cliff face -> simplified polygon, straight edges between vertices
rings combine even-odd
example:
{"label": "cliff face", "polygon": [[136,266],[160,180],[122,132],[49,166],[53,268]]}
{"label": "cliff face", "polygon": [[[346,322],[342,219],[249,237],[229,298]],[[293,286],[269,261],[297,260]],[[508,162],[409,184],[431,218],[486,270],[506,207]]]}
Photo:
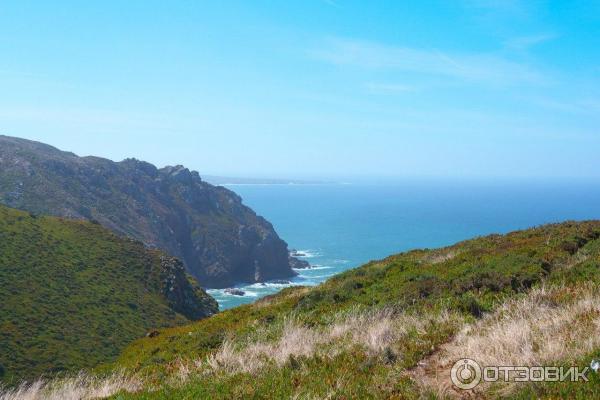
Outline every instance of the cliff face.
{"label": "cliff face", "polygon": [[242,204],[241,198],[230,190],[205,183],[197,173],[181,166],[158,169],[151,164],[133,159],[116,162],[96,157],[80,157],[40,143],[0,135],[0,203],[36,213],[94,220],[114,231],[141,241],[150,247],[159,248],[184,261],[186,268],[205,287],[226,287],[238,282],[252,282],[289,277],[294,274],[288,256],[287,244],[278,237],[271,224]]}
{"label": "cliff face", "polygon": [[170,308],[182,315],[192,320],[198,320],[209,316],[218,312],[218,303],[202,289],[198,285],[196,281],[187,274],[181,261],[173,257],[167,256],[160,256],[160,275],[161,288],[160,292],[167,300]]}

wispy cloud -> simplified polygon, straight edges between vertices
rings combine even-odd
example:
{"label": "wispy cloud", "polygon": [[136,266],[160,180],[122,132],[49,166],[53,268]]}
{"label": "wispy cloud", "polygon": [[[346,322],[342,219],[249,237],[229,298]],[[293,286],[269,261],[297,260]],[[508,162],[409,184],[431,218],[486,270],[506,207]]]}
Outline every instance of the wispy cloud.
{"label": "wispy cloud", "polygon": [[501,86],[526,83],[531,84],[542,84],[548,81],[547,77],[535,69],[525,64],[513,61],[494,53],[453,53],[432,49],[422,49],[406,47],[390,46],[368,41],[341,39],[328,39],[322,48],[312,53],[314,57],[329,63],[371,69],[384,69],[431,75],[467,82],[475,82],[493,86]]}
{"label": "wispy cloud", "polygon": [[510,49],[517,50],[527,50],[533,47],[542,43],[550,41],[557,38],[558,35],[550,33],[543,33],[534,35],[524,36],[513,38],[505,41],[505,46]]}

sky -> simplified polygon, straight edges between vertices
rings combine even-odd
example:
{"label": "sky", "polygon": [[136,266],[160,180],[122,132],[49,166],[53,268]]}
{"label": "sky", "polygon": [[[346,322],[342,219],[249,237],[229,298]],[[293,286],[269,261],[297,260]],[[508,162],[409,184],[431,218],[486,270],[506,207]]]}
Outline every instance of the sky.
{"label": "sky", "polygon": [[46,1],[8,0],[0,2],[0,134],[38,140],[81,155],[97,155],[117,161],[131,156],[160,166],[182,164],[203,174],[246,177],[298,178],[404,177],[499,178],[600,178],[600,1],[472,0],[438,1],[367,1],[333,0],[269,1]]}

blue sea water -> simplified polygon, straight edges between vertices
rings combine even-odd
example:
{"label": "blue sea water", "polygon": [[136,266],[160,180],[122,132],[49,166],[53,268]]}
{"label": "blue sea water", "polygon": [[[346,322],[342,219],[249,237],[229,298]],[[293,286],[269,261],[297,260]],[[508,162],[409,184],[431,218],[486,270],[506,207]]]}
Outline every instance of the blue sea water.
{"label": "blue sea water", "polygon": [[215,297],[222,310],[253,301],[263,296],[274,293],[289,285],[315,285],[337,273],[392,254],[415,248],[436,248],[481,235],[506,232],[552,222],[568,220],[600,219],[600,183],[580,181],[542,182],[537,181],[505,182],[458,182],[430,181],[414,181],[379,183],[300,185],[227,185],[243,198],[244,203],[271,222],[280,236],[293,248],[306,254],[304,258],[313,265],[312,269],[297,271],[298,275],[289,284],[275,283],[244,285],[237,286],[246,292],[245,296],[230,295],[221,290],[209,289],[209,293]]}

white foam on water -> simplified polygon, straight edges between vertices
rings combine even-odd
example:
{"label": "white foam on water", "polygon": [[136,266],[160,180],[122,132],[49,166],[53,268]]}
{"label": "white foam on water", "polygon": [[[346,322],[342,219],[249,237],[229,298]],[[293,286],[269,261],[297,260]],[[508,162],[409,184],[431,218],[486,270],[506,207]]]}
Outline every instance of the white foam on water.
{"label": "white foam on water", "polygon": [[[251,285],[247,286],[250,288],[257,289],[278,288],[283,288],[292,286],[296,286],[299,284],[292,282],[283,283],[267,282],[264,282],[260,283],[255,283]],[[242,290],[244,290],[243,287]]]}
{"label": "white foam on water", "polygon": [[251,297],[258,297],[259,295],[258,293],[245,289],[245,287],[239,287],[238,289],[243,291],[245,295],[238,295],[226,292],[225,289],[207,289],[206,292],[217,299],[219,301],[224,301],[230,299],[236,298]]}
{"label": "white foam on water", "polygon": [[[298,274],[285,283],[277,282],[261,282],[249,284],[241,284],[231,287],[243,291],[244,295],[240,296],[225,292],[225,289],[207,289],[206,291],[217,300],[220,305],[222,310],[230,308],[237,305],[251,303],[257,299],[269,295],[274,294],[285,288],[296,286],[314,286],[318,285],[327,279],[337,274],[342,269],[341,265],[348,264],[350,261],[343,259],[329,259],[325,260],[319,259],[320,263],[312,265],[308,268],[292,269]],[[296,251],[303,255],[297,258],[304,259],[319,257],[323,257],[323,254],[316,250],[307,249]]]}
{"label": "white foam on water", "polygon": [[301,258],[311,258],[318,257],[322,254],[316,250],[307,249],[305,250],[296,250],[296,252],[300,255],[294,255],[294,257]]}
{"label": "white foam on water", "polygon": [[321,270],[334,268],[330,266],[324,266],[316,265],[306,269],[311,270]]}

